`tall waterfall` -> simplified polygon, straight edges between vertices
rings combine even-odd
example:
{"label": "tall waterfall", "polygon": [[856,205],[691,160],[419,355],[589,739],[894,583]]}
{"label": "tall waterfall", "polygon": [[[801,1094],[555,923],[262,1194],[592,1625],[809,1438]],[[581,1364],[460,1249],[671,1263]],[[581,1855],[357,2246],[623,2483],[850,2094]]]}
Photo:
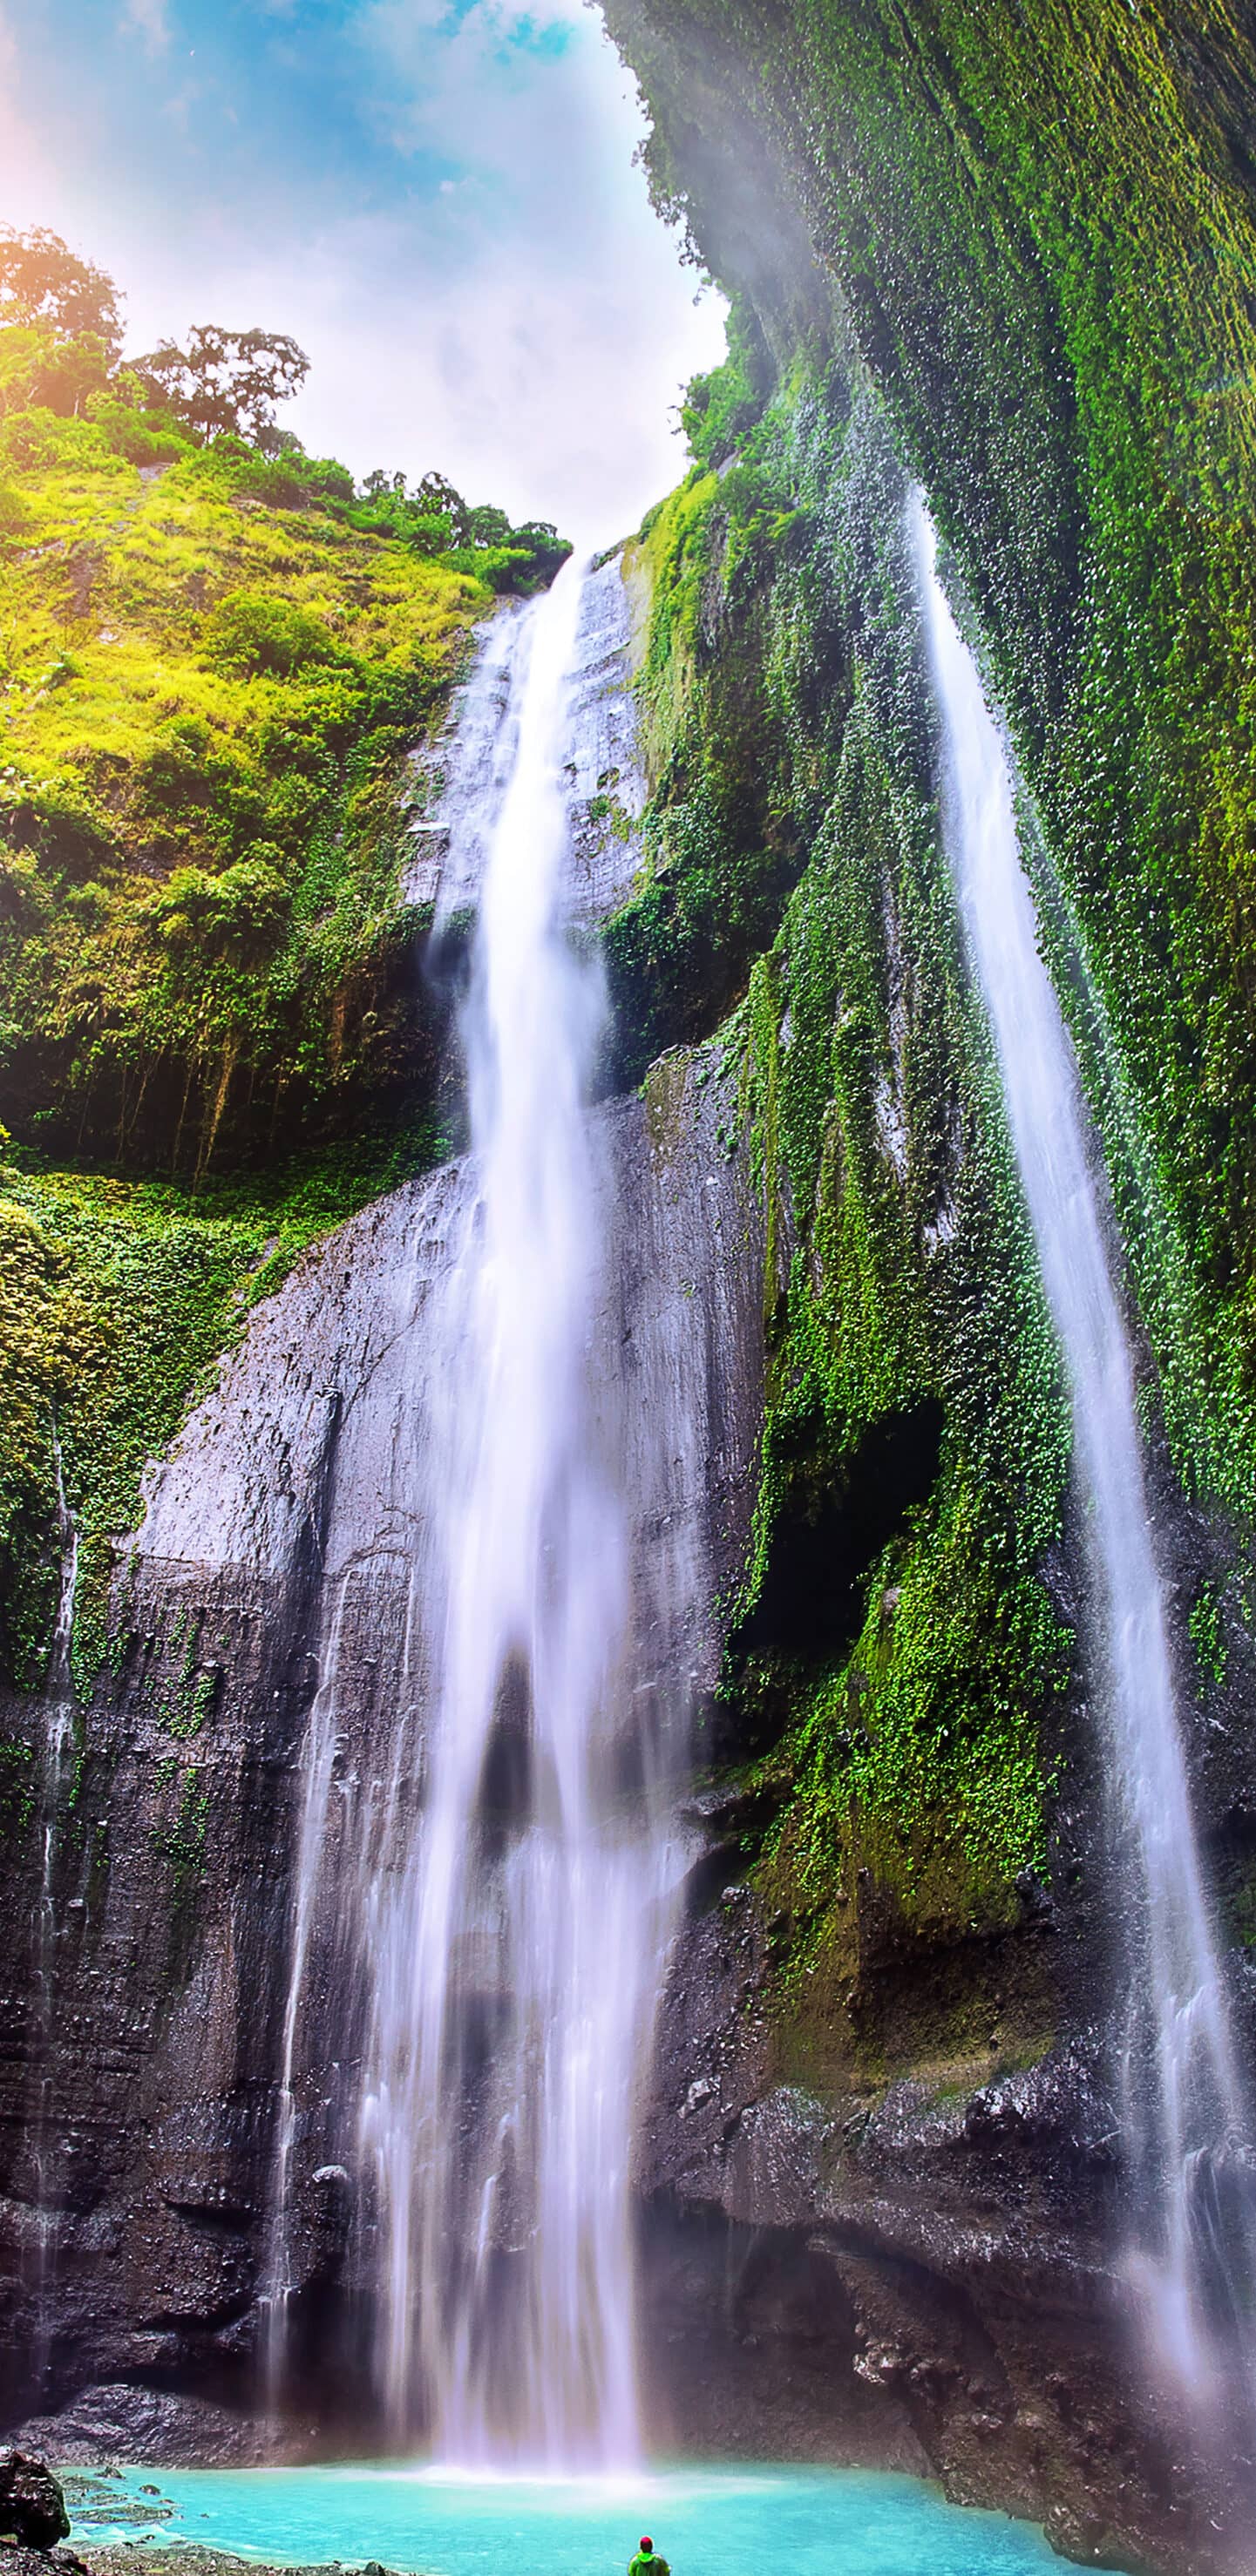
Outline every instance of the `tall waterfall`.
{"label": "tall waterfall", "polygon": [[398,1282],[398,1327],[410,1348],[405,1414],[374,1468],[373,1533],[395,1529],[409,1551],[408,1609],[388,1741],[350,1761],[343,1739],[341,1676],[361,1649],[352,1555],[326,1601],[318,1687],[307,1726],[276,2156],[272,2275],[272,2390],[281,2390],[302,2132],[302,2075],[320,2026],[343,2068],[362,2067],[354,2139],[333,2102],[307,2117],[359,2173],[358,2268],[379,2323],[380,2378],[393,2440],[424,2434],[442,2459],[591,2468],[633,2459],[638,2447],[630,2181],[635,2106],[685,1858],[669,1819],[686,1744],[690,1672],[658,1674],[660,1640],[682,1634],[656,1584],[692,1590],[680,1522],[651,1589],[632,1553],[660,1486],[648,1445],[684,1448],[676,1354],[648,1428],[630,1418],[604,1246],[616,1223],[604,1117],[588,1104],[606,1005],[597,952],[571,934],[582,900],[571,819],[572,774],[598,762],[596,719],[573,700],[572,661],[599,655],[597,580],[568,567],[543,599],[495,619],[458,713],[435,830],[444,922],[477,913],[459,1035],[469,1085],[470,1152],[428,1187],[413,1285]]}
{"label": "tall waterfall", "polygon": [[458,2457],[511,2449],[555,2462],[632,2450],[635,2434],[627,2165],[648,1872],[617,1801],[610,1722],[626,1621],[623,1504],[591,1441],[590,1328],[598,1253],[594,1150],[585,1099],[604,1005],[598,968],[571,953],[560,926],[568,821],[560,771],[581,578],[569,567],[526,620],[513,766],[488,842],[471,991],[462,1017],[474,1157],[455,1260],[438,1319],[430,1505],[441,1599],[422,1821],[405,1867],[380,1879],[372,2088],[365,2116],[383,2182],[388,2238],[388,2397],[398,2430],[405,2424],[416,2352],[434,2404],[438,2447]]}
{"label": "tall waterfall", "polygon": [[1014,1149],[1072,1391],[1076,1470],[1087,1507],[1113,1779],[1127,1876],[1130,2000],[1125,2048],[1126,2127],[1139,2201],[1138,2286],[1160,2354],[1184,2390],[1203,2397],[1214,2375],[1212,2324],[1251,2331],[1241,2314],[1222,2320],[1237,2249],[1246,2272],[1237,2300],[1251,2294],[1251,2223],[1237,2207],[1245,2118],[1221,1975],[1207,1908],[1177,1713],[1161,1583],[1156,1567],[1138,1434],[1131,1352],[1110,1268],[1072,1049],[1037,942],[1033,897],[1019,858],[1008,760],[937,575],[935,534],[918,495],[911,508],[945,748],[948,838],[970,949],[990,1017]]}

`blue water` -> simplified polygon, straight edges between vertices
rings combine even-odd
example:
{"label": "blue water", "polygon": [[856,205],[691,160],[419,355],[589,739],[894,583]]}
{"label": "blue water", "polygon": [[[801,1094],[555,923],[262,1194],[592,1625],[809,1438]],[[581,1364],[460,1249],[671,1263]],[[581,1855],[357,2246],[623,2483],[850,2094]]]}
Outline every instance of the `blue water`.
{"label": "blue water", "polygon": [[[896,2475],[777,2468],[652,2470],[637,2478],[580,2482],[459,2477],[454,2472],[393,2466],[225,2471],[130,2471],[110,2484],[124,2511],[111,2526],[108,2490],[93,2480],[98,2506],[76,2513],[72,2538],[185,2539],[278,2563],[381,2560],[387,2569],[448,2576],[622,2576],[641,2533],[648,2530],[676,2576],[1043,2576],[1060,2565],[1039,2530],[1001,2516],[955,2509],[926,2484]],[[135,2519],[137,2506],[154,2514],[151,2528]],[[161,2501],[140,2494],[145,2484],[159,2486]]]}

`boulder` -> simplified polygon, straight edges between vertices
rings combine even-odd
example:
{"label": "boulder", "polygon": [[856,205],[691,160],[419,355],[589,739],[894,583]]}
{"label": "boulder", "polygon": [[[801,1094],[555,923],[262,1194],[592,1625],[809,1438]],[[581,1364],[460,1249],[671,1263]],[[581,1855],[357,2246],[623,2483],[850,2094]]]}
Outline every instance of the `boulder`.
{"label": "boulder", "polygon": [[70,2525],[62,2489],[56,2476],[43,2460],[13,2448],[0,2453],[0,2533],[11,2535],[28,2547],[46,2551],[69,2535]]}

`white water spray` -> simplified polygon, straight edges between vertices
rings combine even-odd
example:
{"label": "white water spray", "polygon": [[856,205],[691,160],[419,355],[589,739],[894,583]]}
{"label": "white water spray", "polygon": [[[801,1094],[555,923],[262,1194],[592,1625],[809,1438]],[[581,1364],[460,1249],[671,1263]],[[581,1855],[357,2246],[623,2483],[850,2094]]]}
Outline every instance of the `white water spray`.
{"label": "white water spray", "polygon": [[[1076,1469],[1085,1499],[1103,1655],[1102,1680],[1130,1901],[1130,2007],[1126,2065],[1127,2133],[1142,2210],[1136,2278],[1158,2349],[1182,2388],[1202,2402],[1215,2376],[1210,2324],[1228,2295],[1241,2307],[1251,2284],[1251,2220],[1241,2212],[1244,2108],[1205,1896],[1174,1693],[1162,1591],[1154,1556],[1137,1426],[1131,1354],[1109,1266],[1073,1052],[1037,941],[1033,897],[1019,858],[1008,759],[936,573],[936,537],[918,495],[911,508],[945,748],[948,838],[971,954],[983,990],[1001,1068],[1008,1121],[1073,1399]],[[1235,2227],[1249,2280],[1232,2281]],[[1251,2326],[1241,2313],[1226,2320],[1248,2346]],[[1221,2241],[1227,2199],[1231,2243]]]}

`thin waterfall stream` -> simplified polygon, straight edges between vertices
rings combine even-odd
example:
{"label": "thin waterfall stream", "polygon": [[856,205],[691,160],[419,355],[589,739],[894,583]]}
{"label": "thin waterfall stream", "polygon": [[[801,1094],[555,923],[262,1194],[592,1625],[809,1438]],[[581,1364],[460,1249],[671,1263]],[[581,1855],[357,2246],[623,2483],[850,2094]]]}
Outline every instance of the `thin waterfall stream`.
{"label": "thin waterfall stream", "polygon": [[1179,2388],[1200,2404],[1217,2396],[1217,2329],[1243,2352],[1247,2405],[1253,2396],[1250,2297],[1256,2270],[1252,2209],[1244,2178],[1246,2111],[1203,1878],[1177,1707],[1161,1577],[1157,1567],[1138,1432],[1133,1359],[1110,1266],[1073,1051],[1038,943],[1034,898],[1019,855],[1009,760],[937,574],[935,531],[917,494],[911,517],[944,744],[948,841],[970,952],[989,1014],[1014,1149],[1073,1398],[1076,1472],[1084,1498],[1097,1608],[1097,1647],[1128,1905],[1130,1990],[1124,2067],[1125,2131],[1139,2213],[1133,2279],[1154,2344]]}
{"label": "thin waterfall stream", "polygon": [[66,1752],[73,1737],[76,1704],[71,1662],[71,1652],[80,1538],[66,1495],[61,1442],[54,1429],[53,1440],[57,1509],[57,1544],[60,1572],[56,1618],[45,1683],[49,1713],[42,1802],[41,1871],[36,1947],[39,2089],[34,2124],[37,2220],[35,2249],[38,2370],[46,2366],[51,2339],[48,2310],[56,2243],[55,2190],[52,2149],[56,2133],[51,2063],[53,2055],[57,1921],[55,1874],[59,1812]]}
{"label": "thin waterfall stream", "polygon": [[[602,1120],[589,1104],[607,1005],[597,948],[571,934],[580,899],[571,807],[578,627],[600,613],[589,579],[569,566],[541,599],[495,619],[462,698],[431,841],[440,847],[436,947],[476,910],[458,1037],[467,1077],[470,1151],[438,1180],[415,1277],[428,1265],[391,1491],[412,1554],[403,1700],[365,1778],[342,1759],[338,1677],[355,1641],[351,1563],[329,1591],[317,1691],[307,1718],[275,2155],[269,2289],[271,2402],[281,2400],[293,2275],[291,2233],[308,2020],[334,1982],[344,2058],[362,2069],[352,2137],[342,2121],[337,2150],[357,2171],[359,2261],[375,2316],[382,2409],[397,2446],[422,2435],[443,2461],[586,2469],[630,2462],[639,2455],[630,2187],[636,2103],[687,1853],[671,1817],[688,1747],[686,1691],[640,1668],[643,1620],[629,1464],[656,1438],[684,1448],[675,1413],[627,1436],[606,1343],[614,1188]],[[683,1598],[689,1581],[681,1559],[660,1577]]]}

